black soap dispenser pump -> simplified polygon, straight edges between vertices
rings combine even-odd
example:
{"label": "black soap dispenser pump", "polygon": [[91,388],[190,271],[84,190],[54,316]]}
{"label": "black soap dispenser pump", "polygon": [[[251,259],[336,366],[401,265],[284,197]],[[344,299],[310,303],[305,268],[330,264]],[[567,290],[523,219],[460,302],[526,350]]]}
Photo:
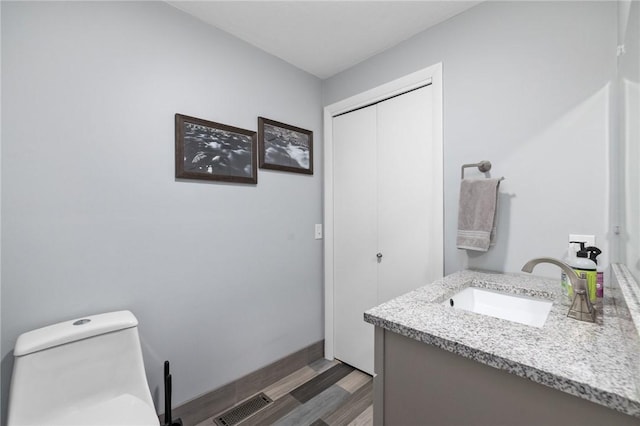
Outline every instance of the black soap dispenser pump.
{"label": "black soap dispenser pump", "polygon": [[603,298],[604,282],[604,266],[598,263],[597,256],[601,255],[603,251],[594,246],[590,246],[585,249],[589,254],[589,259],[593,261],[597,265],[596,286],[596,298]]}

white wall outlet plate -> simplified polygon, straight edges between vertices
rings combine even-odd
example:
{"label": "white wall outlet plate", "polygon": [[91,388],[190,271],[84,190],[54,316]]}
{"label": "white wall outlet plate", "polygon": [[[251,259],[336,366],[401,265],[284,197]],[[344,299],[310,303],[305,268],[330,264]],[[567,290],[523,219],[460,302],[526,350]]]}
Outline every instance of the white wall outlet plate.
{"label": "white wall outlet plate", "polygon": [[322,224],[315,224],[315,232],[314,237],[317,241],[318,240],[323,238],[322,228]]}
{"label": "white wall outlet plate", "polygon": [[585,246],[587,247],[591,246],[595,246],[595,236],[593,235],[571,234],[569,234],[569,242],[573,241],[580,242],[585,242]]}

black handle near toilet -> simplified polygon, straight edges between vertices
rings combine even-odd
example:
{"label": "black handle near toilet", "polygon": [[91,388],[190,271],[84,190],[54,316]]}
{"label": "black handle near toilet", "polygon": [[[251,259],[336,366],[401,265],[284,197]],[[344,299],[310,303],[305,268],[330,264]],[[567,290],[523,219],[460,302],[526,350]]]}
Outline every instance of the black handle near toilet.
{"label": "black handle near toilet", "polygon": [[170,365],[167,359],[164,364],[164,368],[165,406],[165,420],[163,426],[183,426],[182,420],[179,418],[175,420],[172,419],[171,410],[171,402],[172,384],[172,380],[170,372]]}

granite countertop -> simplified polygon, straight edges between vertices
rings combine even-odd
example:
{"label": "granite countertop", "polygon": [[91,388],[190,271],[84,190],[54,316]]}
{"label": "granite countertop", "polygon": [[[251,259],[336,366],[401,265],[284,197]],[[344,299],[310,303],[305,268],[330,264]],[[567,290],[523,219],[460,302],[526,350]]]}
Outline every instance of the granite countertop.
{"label": "granite countertop", "polygon": [[[640,418],[640,328],[634,320],[640,320],[640,291],[624,266],[612,265],[611,285],[605,286],[605,296],[599,309],[596,323],[577,321],[566,316],[570,305],[569,299],[560,292],[560,281],[527,274],[507,274],[466,270],[458,272],[368,310],[364,315],[366,321],[376,326],[443,349],[539,383]],[[492,289],[515,294],[527,295],[554,301],[544,326],[539,328],[452,308],[442,303],[452,295],[469,286]]]}

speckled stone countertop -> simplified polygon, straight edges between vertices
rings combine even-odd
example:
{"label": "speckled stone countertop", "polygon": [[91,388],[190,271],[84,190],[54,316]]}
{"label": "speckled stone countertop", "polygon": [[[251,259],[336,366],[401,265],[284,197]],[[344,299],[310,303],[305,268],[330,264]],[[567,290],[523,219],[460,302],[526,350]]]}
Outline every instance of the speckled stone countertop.
{"label": "speckled stone countertop", "polygon": [[[640,321],[640,290],[624,266],[612,265],[610,285],[605,285],[605,296],[600,306],[596,323],[578,321],[567,317],[570,301],[561,293],[559,280],[538,277],[527,274],[508,274],[473,271],[461,271],[382,304],[365,312],[365,321],[385,329],[457,354],[636,417],[640,417],[640,327],[633,320]],[[539,328],[452,308],[442,304],[452,295],[469,286],[484,288],[552,300],[553,306],[543,327]]]}

